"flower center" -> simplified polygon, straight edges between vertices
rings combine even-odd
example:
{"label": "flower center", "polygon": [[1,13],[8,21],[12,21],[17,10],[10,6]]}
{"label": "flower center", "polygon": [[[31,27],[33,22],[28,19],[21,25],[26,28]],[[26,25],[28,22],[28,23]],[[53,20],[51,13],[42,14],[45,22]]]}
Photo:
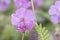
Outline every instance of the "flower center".
{"label": "flower center", "polygon": [[25,22],[25,19],[23,17],[20,22]]}
{"label": "flower center", "polygon": [[27,28],[26,29],[25,20],[26,19],[22,18],[19,23],[20,23],[20,24],[17,29],[19,30],[23,30],[21,31],[25,32]]}
{"label": "flower center", "polygon": [[25,25],[24,27],[19,28],[22,29],[24,32],[26,29]]}

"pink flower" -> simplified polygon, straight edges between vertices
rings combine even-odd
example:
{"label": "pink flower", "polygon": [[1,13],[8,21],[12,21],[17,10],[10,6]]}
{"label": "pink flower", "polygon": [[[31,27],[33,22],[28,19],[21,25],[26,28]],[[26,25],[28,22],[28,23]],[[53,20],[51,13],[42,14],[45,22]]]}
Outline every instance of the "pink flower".
{"label": "pink flower", "polygon": [[11,17],[11,23],[16,26],[16,30],[19,30],[21,32],[25,32],[27,30],[32,30],[32,29],[34,26],[34,15],[32,11],[30,10],[28,10],[24,8],[21,8],[17,10],[16,11],[15,13],[17,14],[15,14],[13,13]]}

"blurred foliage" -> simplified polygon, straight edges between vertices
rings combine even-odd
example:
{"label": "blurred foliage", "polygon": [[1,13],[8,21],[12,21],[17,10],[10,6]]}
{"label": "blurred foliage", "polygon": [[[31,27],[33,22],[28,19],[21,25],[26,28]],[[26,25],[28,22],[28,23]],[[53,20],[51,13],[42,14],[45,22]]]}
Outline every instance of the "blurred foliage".
{"label": "blurred foliage", "polygon": [[[45,40],[46,39],[46,40],[49,40],[49,34],[48,34],[48,30],[50,33],[52,30],[54,30],[55,26],[57,26],[55,25],[55,26],[50,22],[50,16],[49,17],[48,10],[49,10],[50,5],[54,4],[55,0],[43,0],[43,5],[40,10],[35,10],[35,13],[36,13],[37,23],[38,23],[38,25],[41,23],[42,24],[42,26],[36,26],[36,30],[35,30],[35,28],[31,32],[27,32],[25,33],[25,38],[24,38],[25,40],[38,40],[37,38],[39,38],[39,40],[41,39],[41,40]],[[15,27],[11,25],[10,18],[11,18],[11,15],[16,10],[14,9],[14,3],[13,0],[11,0],[11,3],[8,9],[5,12],[0,12],[0,40],[21,40],[22,35],[21,34],[20,32],[16,32]],[[35,36],[37,36],[36,39],[35,39]],[[40,34],[41,38],[39,37]],[[39,35],[37,33],[39,33]],[[45,39],[43,39],[43,38],[45,38]],[[46,30],[46,29],[48,29]],[[37,32],[36,31],[37,30]],[[42,37],[44,37],[42,38]],[[45,37],[47,37],[45,38]],[[47,39],[46,38],[47,38]]]}

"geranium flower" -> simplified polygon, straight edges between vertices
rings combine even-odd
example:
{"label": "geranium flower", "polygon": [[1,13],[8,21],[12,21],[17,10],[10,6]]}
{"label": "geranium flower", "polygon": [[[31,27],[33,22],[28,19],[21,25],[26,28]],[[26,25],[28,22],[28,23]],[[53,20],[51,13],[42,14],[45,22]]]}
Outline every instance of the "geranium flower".
{"label": "geranium flower", "polygon": [[49,7],[49,13],[51,20],[52,23],[56,24],[60,22],[60,1],[56,1],[54,5],[51,5],[50,9]]}
{"label": "geranium flower", "polygon": [[21,32],[25,32],[27,30],[32,30],[32,29],[34,26],[34,15],[32,11],[30,10],[28,10],[24,8],[19,8],[21,9],[17,9],[15,13],[12,14],[11,19],[11,23],[16,26],[16,30],[19,30]]}

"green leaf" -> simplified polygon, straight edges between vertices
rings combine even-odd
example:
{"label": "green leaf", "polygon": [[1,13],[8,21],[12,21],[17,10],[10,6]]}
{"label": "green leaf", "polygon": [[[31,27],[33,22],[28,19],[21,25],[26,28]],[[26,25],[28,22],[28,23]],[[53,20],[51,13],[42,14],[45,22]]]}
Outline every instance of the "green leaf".
{"label": "green leaf", "polygon": [[48,30],[47,31],[45,27],[42,27],[41,23],[40,25],[37,25],[36,23],[36,27],[35,28],[38,33],[38,40],[50,40],[50,36]]}

